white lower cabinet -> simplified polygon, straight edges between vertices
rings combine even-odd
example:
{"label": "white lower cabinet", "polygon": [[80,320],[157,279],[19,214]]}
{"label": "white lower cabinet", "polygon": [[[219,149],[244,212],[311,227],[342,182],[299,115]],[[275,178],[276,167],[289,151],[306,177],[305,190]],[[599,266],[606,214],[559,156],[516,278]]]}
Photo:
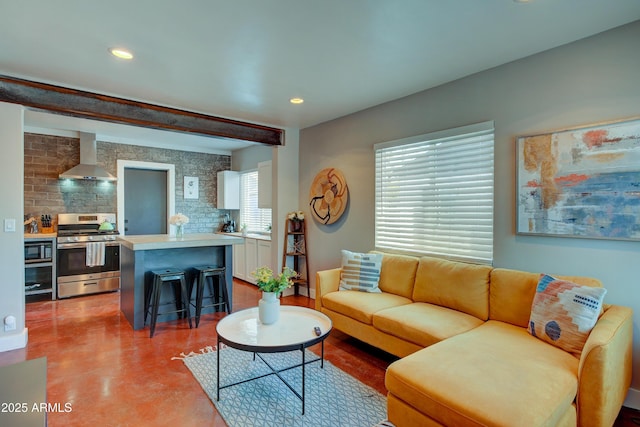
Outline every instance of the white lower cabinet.
{"label": "white lower cabinet", "polygon": [[271,242],[264,240],[257,240],[257,263],[258,267],[266,266],[273,270],[273,267],[271,261]]}
{"label": "white lower cabinet", "polygon": [[255,280],[252,274],[257,268],[257,246],[256,239],[246,238],[245,241],[245,264],[246,270],[245,274],[246,276],[245,280],[251,283],[255,284]]}
{"label": "white lower cabinet", "polygon": [[246,272],[245,249],[245,243],[241,244],[237,244],[233,245],[233,276],[237,278],[242,280],[246,280]]}
{"label": "white lower cabinet", "polygon": [[233,276],[239,279],[244,280],[255,285],[257,283],[252,274],[258,267],[266,266],[272,269],[271,260],[271,241],[246,237],[243,244],[237,244],[233,246]]}

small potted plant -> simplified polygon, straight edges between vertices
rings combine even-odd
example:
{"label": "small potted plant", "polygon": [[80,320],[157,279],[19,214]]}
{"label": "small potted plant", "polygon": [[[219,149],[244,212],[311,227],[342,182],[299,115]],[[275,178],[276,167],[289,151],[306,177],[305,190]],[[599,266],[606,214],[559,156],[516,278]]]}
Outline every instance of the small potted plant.
{"label": "small potted plant", "polygon": [[190,223],[189,222],[189,218],[185,215],[181,213],[178,213],[178,214],[171,216],[169,221],[170,223],[171,224],[176,226],[176,237],[178,238],[182,238],[184,232],[183,228],[184,224]]}
{"label": "small potted plant", "polygon": [[261,323],[266,325],[274,323],[279,319],[279,312],[280,302],[277,295],[294,284],[292,280],[298,273],[286,266],[279,275],[275,276],[270,268],[263,266],[252,272],[252,276],[256,279],[258,288],[262,291],[262,297],[258,305],[259,319]]}

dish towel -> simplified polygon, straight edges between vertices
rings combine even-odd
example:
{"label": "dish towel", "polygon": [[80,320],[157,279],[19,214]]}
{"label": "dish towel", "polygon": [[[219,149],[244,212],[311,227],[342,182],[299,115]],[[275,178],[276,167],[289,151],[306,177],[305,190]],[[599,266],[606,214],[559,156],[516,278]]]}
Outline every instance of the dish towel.
{"label": "dish towel", "polygon": [[86,267],[104,266],[105,262],[105,242],[88,242],[86,248]]}

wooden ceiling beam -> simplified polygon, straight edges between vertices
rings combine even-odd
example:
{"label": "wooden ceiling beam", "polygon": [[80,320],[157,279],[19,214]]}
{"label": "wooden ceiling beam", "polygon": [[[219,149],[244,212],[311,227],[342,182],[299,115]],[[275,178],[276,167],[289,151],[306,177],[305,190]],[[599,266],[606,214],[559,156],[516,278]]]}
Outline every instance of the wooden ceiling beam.
{"label": "wooden ceiling beam", "polygon": [[130,100],[47,84],[0,75],[0,101],[9,102],[71,116],[145,127],[223,138],[228,138],[256,142],[269,145],[284,145],[284,130],[255,124],[238,121]]}

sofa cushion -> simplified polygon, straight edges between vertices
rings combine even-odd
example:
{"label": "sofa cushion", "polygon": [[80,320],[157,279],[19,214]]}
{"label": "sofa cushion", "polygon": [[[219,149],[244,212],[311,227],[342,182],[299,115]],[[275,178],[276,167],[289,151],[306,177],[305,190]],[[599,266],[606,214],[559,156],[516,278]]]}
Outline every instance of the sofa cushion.
{"label": "sofa cushion", "polygon": [[414,284],[419,260],[417,257],[372,251],[371,253],[376,253],[383,254],[382,265],[379,284],[380,290],[402,296],[408,298],[412,298]]}
{"label": "sofa cushion", "polygon": [[558,279],[548,275],[541,275],[533,302],[528,330],[533,336],[569,352],[580,353],[591,331],[595,325],[601,311],[606,289],[594,287],[581,286],[569,281]]}
{"label": "sofa cushion", "polygon": [[[490,290],[490,308],[489,319],[503,321],[520,327],[527,328],[530,319],[532,303],[535,295],[540,274],[500,268],[496,268],[491,271]],[[600,281],[592,278],[575,276],[555,276],[582,285],[597,287],[603,286]]]}
{"label": "sofa cushion", "polygon": [[371,293],[355,291],[341,291],[339,292],[331,292],[322,297],[322,305],[328,309],[359,321],[363,323],[371,325],[373,314],[379,311],[388,308],[412,303],[411,299],[388,293]]}
{"label": "sofa cushion", "polygon": [[419,263],[413,295],[414,302],[426,302],[454,309],[471,315],[483,320],[487,320],[489,311],[489,278],[492,267],[485,265],[480,265],[451,261],[430,257],[421,257]]}
{"label": "sofa cushion", "polygon": [[339,289],[342,290],[350,290],[378,293],[382,291],[378,288],[383,255],[379,254],[365,254],[342,250],[342,266]]}
{"label": "sofa cushion", "polygon": [[483,321],[471,315],[447,308],[427,303],[413,303],[376,312],[373,316],[373,326],[380,330],[389,334],[424,347],[429,346],[445,339],[470,330],[482,324]]}
{"label": "sofa cushion", "polygon": [[426,348],[395,362],[389,366],[385,379],[386,389],[392,394],[443,425],[528,426],[556,425],[571,408],[576,396],[578,384],[577,373],[579,360],[568,353],[534,338],[524,329],[503,322],[489,321],[479,327]]}

